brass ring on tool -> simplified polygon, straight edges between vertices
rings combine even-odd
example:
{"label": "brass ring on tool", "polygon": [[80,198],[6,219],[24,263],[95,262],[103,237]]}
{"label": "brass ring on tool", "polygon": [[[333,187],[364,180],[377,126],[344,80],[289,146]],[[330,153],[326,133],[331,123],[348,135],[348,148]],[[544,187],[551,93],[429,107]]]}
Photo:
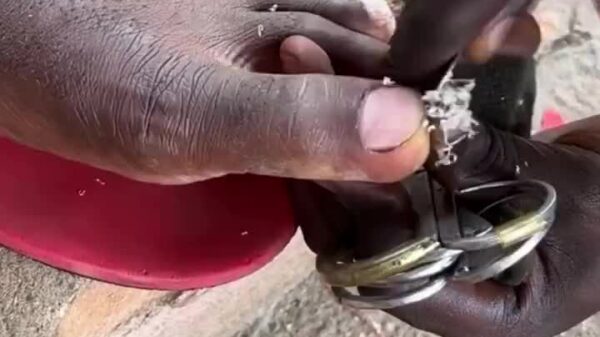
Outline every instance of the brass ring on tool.
{"label": "brass ring on tool", "polygon": [[456,263],[458,257],[452,257],[450,258],[444,259],[437,261],[428,263],[410,270],[397,274],[383,281],[373,284],[367,286],[371,288],[392,288],[404,283],[430,278],[445,272],[449,268]]}
{"label": "brass ring on tool", "polygon": [[317,256],[317,269],[322,275],[327,283],[333,286],[344,287],[352,287],[371,284],[408,270],[422,264],[423,258],[430,254],[440,247],[439,241],[429,237],[413,240],[400,245],[382,254],[377,255],[371,258],[356,261],[348,262],[341,261],[336,258],[329,258],[322,256]]}
{"label": "brass ring on tool", "polygon": [[[522,194],[527,195],[531,193],[540,200],[541,205],[535,210],[493,227],[490,231],[483,231],[473,237],[468,237],[440,242],[434,237],[426,237],[407,242],[372,258],[355,261],[343,258],[352,254],[342,255],[330,259],[321,256],[317,257],[317,268],[331,286],[333,291],[343,304],[362,309],[388,309],[424,300],[442,290],[448,280],[476,283],[496,276],[517,263],[530,253],[546,235],[555,219],[557,197],[555,189],[547,183],[535,180],[497,182],[473,187],[459,191],[458,195],[489,189],[512,187],[522,188]],[[456,268],[457,259],[463,254],[493,247],[502,248],[506,252],[481,265]],[[349,290],[360,286],[383,289],[394,288],[394,295],[365,295]],[[515,198],[504,198],[488,207],[510,200]]]}
{"label": "brass ring on tool", "polygon": [[464,238],[443,242],[444,247],[469,251],[481,250],[497,246],[507,248],[524,241],[539,233],[547,230],[551,225],[554,220],[557,198],[555,188],[544,182],[536,180],[518,180],[516,181],[507,181],[490,183],[469,188],[460,191],[457,195],[462,195],[483,190],[508,187],[532,187],[537,189],[541,193],[540,197],[543,201],[541,206],[536,210],[523,215],[494,227],[493,231],[487,234],[479,236]]}
{"label": "brass ring on tool", "polygon": [[463,252],[462,251],[442,248],[439,248],[422,259],[420,265],[417,266],[411,269],[394,275],[388,278],[366,286],[374,288],[391,288],[403,283],[410,282],[432,277],[446,272],[451,266],[455,264],[458,259]]}

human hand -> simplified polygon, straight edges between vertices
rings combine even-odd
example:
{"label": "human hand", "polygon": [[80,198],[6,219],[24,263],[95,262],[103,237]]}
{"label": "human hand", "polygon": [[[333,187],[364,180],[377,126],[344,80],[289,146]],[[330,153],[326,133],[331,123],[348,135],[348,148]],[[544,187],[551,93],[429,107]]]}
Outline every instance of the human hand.
{"label": "human hand", "polygon": [[[0,33],[0,134],[27,145],[142,180],[169,184],[186,183],[233,173],[250,173],[318,179],[397,180],[409,174],[423,162],[428,150],[428,138],[422,128],[422,108],[419,96],[406,88],[383,88],[384,60],[389,48],[387,42],[394,29],[394,19],[384,0],[297,1],[235,0],[120,1],[114,0],[78,1],[57,0],[43,1],[2,1]],[[304,64],[302,73],[316,73],[310,67],[328,68],[340,75],[371,76],[377,80],[319,74],[289,75],[298,63]]]}
{"label": "human hand", "polygon": [[[513,287],[490,281],[477,284],[451,283],[428,300],[388,311],[393,315],[418,328],[447,337],[483,336],[540,337],[553,336],[577,324],[600,309],[600,296],[594,286],[600,279],[600,247],[597,243],[600,238],[600,210],[598,206],[600,179],[600,117],[594,117],[539,136],[544,142],[521,138],[483,125],[475,138],[458,146],[457,151],[459,160],[452,168],[435,172],[439,180],[449,187],[467,187],[491,181],[519,178],[543,180],[553,185],[558,193],[557,216],[553,227],[531,256],[530,270],[521,284]],[[396,245],[412,234],[416,220],[400,184],[388,185],[327,183],[328,190],[306,183],[296,183],[292,188],[299,222],[312,249],[320,253],[333,252],[341,246],[353,246],[358,257],[367,257],[384,251]]]}
{"label": "human hand", "polygon": [[400,84],[426,90],[434,88],[447,69],[447,65],[456,57],[478,63],[484,63],[496,55],[530,57],[538,48],[541,34],[537,24],[529,12],[538,0],[497,0],[487,1],[461,0],[455,1],[433,0],[422,1],[411,1],[398,13],[397,30],[391,41],[390,58],[394,67],[389,75]]}

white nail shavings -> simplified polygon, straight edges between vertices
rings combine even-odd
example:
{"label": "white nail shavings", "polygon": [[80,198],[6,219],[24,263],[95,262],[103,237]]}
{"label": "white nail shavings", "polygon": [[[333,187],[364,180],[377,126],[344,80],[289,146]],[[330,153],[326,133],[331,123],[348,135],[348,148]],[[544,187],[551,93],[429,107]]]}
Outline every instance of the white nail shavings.
{"label": "white nail shavings", "polygon": [[383,78],[382,82],[384,86],[390,86],[395,84],[395,83],[391,78],[386,76],[386,77]]}
{"label": "white nail shavings", "polygon": [[264,26],[261,24],[259,24],[257,28],[257,30],[258,36],[262,38],[264,31]]}
{"label": "white nail shavings", "polygon": [[453,151],[453,147],[465,139],[474,137],[477,133],[473,128],[479,124],[472,118],[472,113],[469,108],[469,104],[471,99],[471,92],[475,86],[475,80],[456,79],[452,79],[452,71],[449,71],[444,78],[436,90],[427,91],[423,97],[427,117],[433,128],[428,127],[428,131],[432,132],[434,142],[433,142],[437,157],[436,166],[446,166],[454,164],[458,159],[457,155]]}
{"label": "white nail shavings", "polygon": [[270,12],[276,12],[278,8],[278,4],[273,4],[269,9]]}
{"label": "white nail shavings", "polygon": [[423,128],[430,134],[436,129],[435,125],[432,125],[429,121],[428,119],[424,119],[422,125]]}

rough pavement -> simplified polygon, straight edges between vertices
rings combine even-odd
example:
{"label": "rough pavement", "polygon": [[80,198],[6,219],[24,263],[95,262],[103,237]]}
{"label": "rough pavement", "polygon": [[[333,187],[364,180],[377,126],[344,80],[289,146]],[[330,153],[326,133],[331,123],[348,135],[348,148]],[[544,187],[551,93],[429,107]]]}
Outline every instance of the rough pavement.
{"label": "rough pavement", "polygon": [[0,337],[52,337],[52,333],[55,329],[58,321],[56,318],[63,314],[63,310],[77,292],[80,286],[88,282],[80,278],[31,261],[0,247]]}

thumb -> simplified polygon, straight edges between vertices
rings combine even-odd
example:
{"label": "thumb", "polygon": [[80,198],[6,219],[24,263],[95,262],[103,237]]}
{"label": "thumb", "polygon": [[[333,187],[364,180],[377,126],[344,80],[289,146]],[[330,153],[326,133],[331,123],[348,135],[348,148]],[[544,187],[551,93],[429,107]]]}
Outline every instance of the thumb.
{"label": "thumb", "polygon": [[309,179],[392,181],[403,178],[422,165],[428,153],[429,137],[423,127],[423,108],[420,96],[411,90],[400,87],[385,86],[379,81],[319,74],[287,75],[258,74],[239,71],[223,70],[213,77],[215,90],[207,92],[214,101],[213,108],[202,118],[218,129],[211,132],[218,137],[205,142],[203,149],[211,160],[212,170],[226,173],[244,172]]}

